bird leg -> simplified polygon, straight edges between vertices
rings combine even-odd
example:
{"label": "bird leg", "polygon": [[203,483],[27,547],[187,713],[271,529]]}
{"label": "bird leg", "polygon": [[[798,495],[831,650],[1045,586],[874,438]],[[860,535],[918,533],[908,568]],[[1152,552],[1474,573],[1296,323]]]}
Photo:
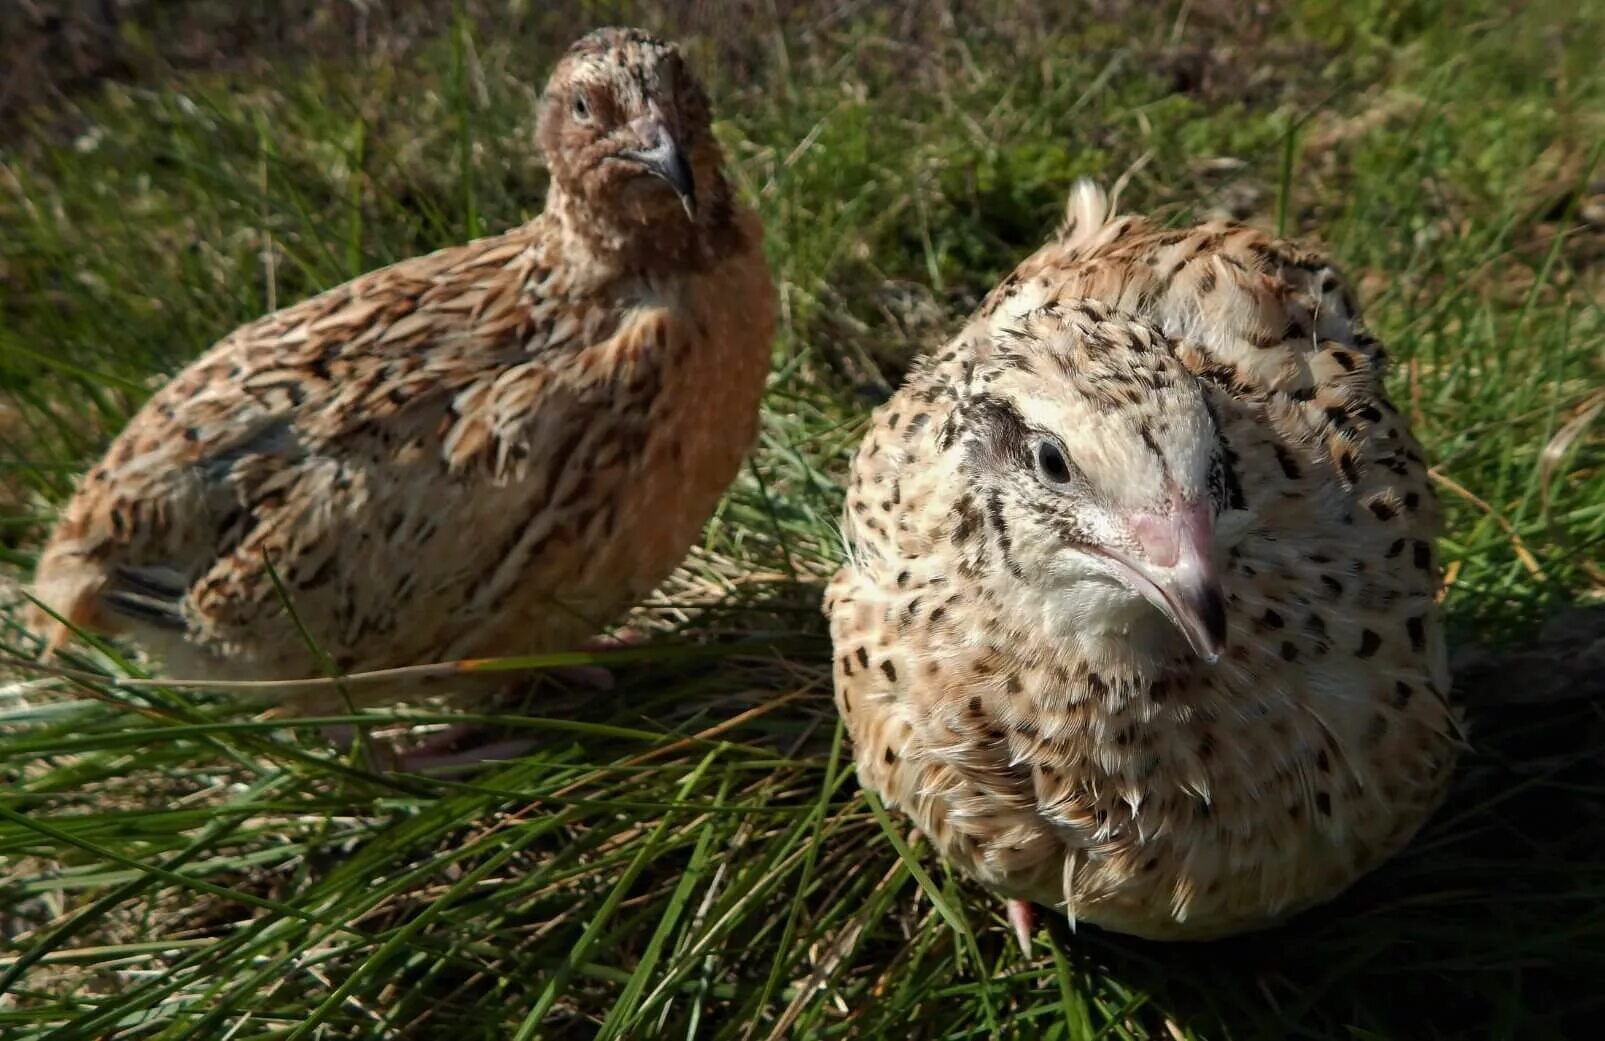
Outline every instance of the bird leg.
{"label": "bird leg", "polygon": [[1006,914],[1022,951],[1028,958],[1031,954],[1032,938],[1034,930],[1034,913],[1029,902],[1010,898],[1006,903]]}
{"label": "bird leg", "polygon": [[[1022,951],[1027,957],[1031,957],[1031,947],[1035,924],[1033,907],[1029,902],[1015,899],[1007,899],[1005,903],[1007,917]],[[923,837],[923,832],[916,826],[908,832],[907,841],[909,846],[913,848]]]}

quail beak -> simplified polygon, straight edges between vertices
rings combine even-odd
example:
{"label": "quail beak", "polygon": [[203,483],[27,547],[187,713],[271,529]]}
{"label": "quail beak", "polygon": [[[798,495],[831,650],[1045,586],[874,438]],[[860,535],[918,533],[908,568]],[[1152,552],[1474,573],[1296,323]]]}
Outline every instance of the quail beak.
{"label": "quail beak", "polygon": [[637,149],[625,149],[616,153],[614,158],[635,164],[648,173],[663,180],[674,189],[689,219],[695,220],[696,199],[693,173],[683,151],[662,121],[654,118],[643,136],[646,141],[654,142],[650,146]]}
{"label": "quail beak", "polygon": [[1139,514],[1130,521],[1130,530],[1142,553],[1140,563],[1108,549],[1104,554],[1117,565],[1131,586],[1182,631],[1194,652],[1206,663],[1214,664],[1224,648],[1226,628],[1225,603],[1213,561],[1214,526],[1209,505],[1177,502],[1173,510],[1165,514]]}

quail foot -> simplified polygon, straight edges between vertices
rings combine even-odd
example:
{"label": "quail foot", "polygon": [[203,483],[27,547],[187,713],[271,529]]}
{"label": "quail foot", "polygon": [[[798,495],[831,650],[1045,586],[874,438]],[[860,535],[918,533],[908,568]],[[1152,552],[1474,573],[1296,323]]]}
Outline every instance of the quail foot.
{"label": "quail foot", "polygon": [[1009,920],[1028,942],[1031,902],[1054,906],[1075,921],[1156,939],[1204,939],[1266,926],[1335,895],[1406,843],[1442,798],[1460,744],[1435,596],[1434,536],[1440,523],[1419,447],[1382,389],[1384,349],[1365,329],[1342,277],[1322,255],[1230,222],[1175,229],[1112,213],[1102,191],[1083,183],[1073,191],[1064,228],[993,291],[966,327],[878,410],[853,464],[843,526],[848,558],[828,589],[837,703],[852,737],[860,781],[911,817],[943,857],[1009,901]]}
{"label": "quail foot", "polygon": [[[758,219],[731,190],[703,90],[675,47],[634,29],[602,29],[579,39],[558,63],[539,103],[538,138],[552,177],[543,213],[522,227],[374,271],[232,331],[154,395],[83,479],[40,558],[33,593],[72,624],[133,639],[163,660],[166,675],[189,679],[292,679],[322,675],[275,587],[276,574],[302,623],[339,670],[352,672],[494,654],[528,654],[573,648],[640,600],[681,561],[753,444],[774,326],[774,296]],[[41,611],[33,622],[54,649],[69,631]]]}

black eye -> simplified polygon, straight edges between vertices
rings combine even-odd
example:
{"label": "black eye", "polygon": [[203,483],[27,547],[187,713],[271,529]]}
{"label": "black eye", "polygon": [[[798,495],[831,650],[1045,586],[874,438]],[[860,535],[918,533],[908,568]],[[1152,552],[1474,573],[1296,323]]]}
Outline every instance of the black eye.
{"label": "black eye", "polygon": [[1036,443],[1035,460],[1039,477],[1049,485],[1061,486],[1069,483],[1071,476],[1070,468],[1063,447],[1053,439],[1043,438]]}
{"label": "black eye", "polygon": [[589,122],[590,118],[590,110],[586,99],[582,96],[576,96],[573,102],[572,111],[575,118],[583,122]]}

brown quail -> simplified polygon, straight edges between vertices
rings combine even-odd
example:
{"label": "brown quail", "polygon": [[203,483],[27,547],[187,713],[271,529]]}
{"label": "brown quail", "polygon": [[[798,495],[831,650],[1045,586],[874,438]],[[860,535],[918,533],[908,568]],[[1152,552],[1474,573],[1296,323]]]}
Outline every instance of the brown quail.
{"label": "brown quail", "polygon": [[[559,61],[540,102],[538,139],[552,173],[544,213],[516,229],[380,269],[234,330],[154,395],[83,479],[38,563],[35,596],[78,626],[131,637],[163,659],[168,676],[225,680],[309,678],[322,673],[274,587],[275,572],[302,623],[340,671],[357,671],[499,653],[570,649],[641,599],[681,561],[753,444],[774,326],[774,295],[757,216],[737,199],[725,175],[705,93],[675,48],[638,30],[605,29],[583,37]],[[54,648],[70,633],[40,611],[34,621]]]}

